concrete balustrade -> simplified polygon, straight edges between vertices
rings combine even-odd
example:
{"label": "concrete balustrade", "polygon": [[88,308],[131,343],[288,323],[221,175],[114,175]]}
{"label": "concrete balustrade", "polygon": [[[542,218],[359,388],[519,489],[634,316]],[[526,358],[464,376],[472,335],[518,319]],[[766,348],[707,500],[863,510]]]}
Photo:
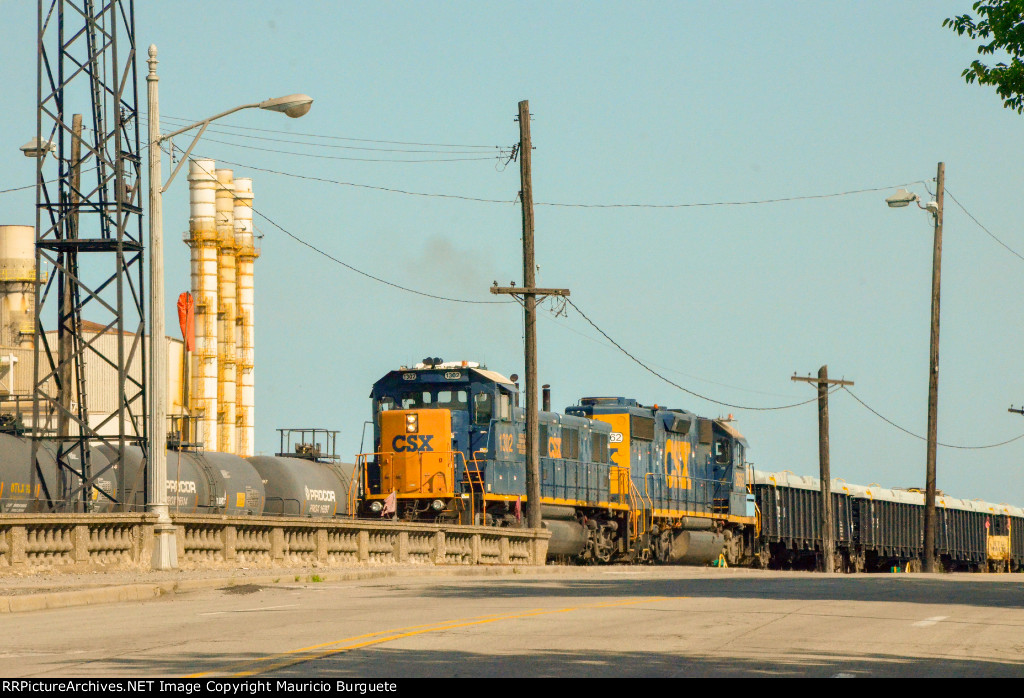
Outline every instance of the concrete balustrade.
{"label": "concrete balustrade", "polygon": [[[347,520],[189,515],[173,516],[180,569],[275,568],[307,565],[328,568],[361,565],[406,563],[432,565],[544,565],[550,533],[543,530]],[[0,514],[0,574],[38,570],[78,572],[109,568],[149,571],[152,554],[154,517],[147,514]]]}

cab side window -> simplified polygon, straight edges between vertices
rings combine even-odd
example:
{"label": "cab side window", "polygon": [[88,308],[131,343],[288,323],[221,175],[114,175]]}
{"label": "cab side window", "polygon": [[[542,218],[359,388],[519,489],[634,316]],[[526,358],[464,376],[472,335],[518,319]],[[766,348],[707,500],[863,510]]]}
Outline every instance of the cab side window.
{"label": "cab side window", "polygon": [[714,450],[716,463],[722,465],[727,465],[731,463],[731,451],[729,441],[726,439],[720,439],[715,442]]}
{"label": "cab side window", "polygon": [[479,393],[474,396],[473,402],[474,408],[474,412],[473,423],[479,425],[488,425],[493,417],[493,399],[491,394],[487,393]]}

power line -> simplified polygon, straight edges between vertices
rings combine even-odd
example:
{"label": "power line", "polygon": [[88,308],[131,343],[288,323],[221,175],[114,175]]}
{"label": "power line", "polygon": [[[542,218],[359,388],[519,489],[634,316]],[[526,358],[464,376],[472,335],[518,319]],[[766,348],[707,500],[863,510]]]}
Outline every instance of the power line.
{"label": "power line", "polygon": [[[233,137],[270,142],[303,145],[314,147],[375,152],[418,153],[431,154],[465,154],[482,155],[483,151],[478,149],[484,146],[452,146],[447,149],[438,149],[439,146],[428,149],[390,148],[346,145],[333,143],[315,142],[276,137],[271,137],[235,132],[215,127],[208,127],[204,132],[221,134]],[[499,151],[510,149],[504,146],[495,145],[487,147]],[[467,147],[478,148],[475,150],[452,150],[451,147]]]}
{"label": "power line", "polygon": [[[743,392],[778,397],[787,397],[778,393],[751,389],[722,382],[714,381],[651,362],[647,362],[652,366],[688,378],[713,385],[729,388]],[[541,316],[560,327],[602,347],[613,351],[617,348],[608,342],[579,331],[548,314]]]}
{"label": "power line", "polygon": [[630,359],[650,373],[672,386],[688,394],[715,404],[736,409],[756,411],[768,411],[788,409],[818,401],[816,397],[800,402],[785,405],[769,407],[761,407],[738,405],[720,401],[693,391],[678,384],[653,369],[624,348],[591,320],[569,297],[565,297],[565,301],[570,305],[593,327],[603,336]]}
{"label": "power line", "polygon": [[421,158],[417,159],[401,158],[366,158],[298,152],[257,146],[239,143],[234,143],[213,138],[204,138],[204,141],[253,150],[321,159],[369,162],[394,163],[429,163],[498,160],[507,158],[507,154],[501,154],[482,156],[446,158]]}
{"label": "power line", "polygon": [[[494,199],[442,193],[418,192],[394,188],[357,183],[261,167],[220,158],[213,155],[207,155],[212,159],[236,166],[283,176],[344,186],[420,197],[453,199],[481,203],[504,204],[514,204],[516,200]],[[802,200],[845,196],[859,193],[888,190],[897,187],[905,187],[918,182],[855,190],[830,194],[789,197],[785,198],[744,201],[651,205],[643,204],[608,204],[602,205],[549,203],[535,202],[535,206],[593,207],[613,208],[617,207],[652,208],[712,207],[719,206],[763,204]]]}
{"label": "power line", "polygon": [[1014,250],[993,234],[972,215],[954,196],[946,186],[945,192],[954,202],[972,221],[1001,246],[1020,259],[1024,260],[1024,256]]}
{"label": "power line", "polygon": [[[860,404],[885,422],[899,430],[913,437],[926,442],[927,438],[914,433],[890,420],[871,407],[847,388],[842,388],[853,397]],[[992,448],[1002,446],[1024,438],[1024,433],[1018,436],[998,443],[976,446],[965,446],[935,442],[940,446],[951,448],[966,450],[978,450]]]}
{"label": "power line", "polygon": [[[361,270],[347,263],[297,236],[257,209],[252,207],[254,213],[297,242],[332,261],[354,272],[370,279],[394,288],[414,294],[438,300],[468,304],[505,304],[511,301],[477,300],[461,299],[433,294],[403,286]],[[201,165],[198,166],[211,176],[214,174]],[[189,161],[196,162],[196,158],[190,156]],[[238,199],[232,192],[232,198]],[[184,153],[176,145],[175,148]]]}
{"label": "power line", "polygon": [[[10,188],[11,189],[0,190],[0,194],[10,193],[18,191],[22,191],[36,188],[38,184],[33,184],[20,187]],[[59,181],[59,177],[58,179],[46,180],[44,184],[51,184]],[[94,167],[84,169],[80,172],[90,172],[97,169],[94,165]]]}
{"label": "power line", "polygon": [[685,203],[663,204],[622,203],[606,204],[563,203],[543,202],[536,202],[538,206],[589,208],[677,208],[700,207],[735,206],[767,204],[803,200],[821,199],[839,197],[869,192],[884,191],[899,187],[906,187],[924,182],[918,181],[881,187],[866,188],[828,194],[806,195],[767,199]]}
{"label": "power line", "polygon": [[[236,129],[246,131],[252,131],[268,133],[276,133],[296,136],[355,142],[376,143],[398,145],[409,145],[429,147],[462,148],[494,148],[494,145],[429,143],[359,138],[320,134],[302,133],[298,132],[259,128],[230,125],[222,125],[218,128],[227,129]],[[195,119],[161,115],[161,119],[183,122],[183,124],[195,123]]]}
{"label": "power line", "polygon": [[317,181],[342,186],[386,192],[419,197],[454,199],[481,203],[514,204],[514,200],[504,200],[490,199],[453,194],[415,192],[401,189],[350,182],[283,171],[246,164],[209,155],[208,157],[222,163],[268,173],[311,181]]}
{"label": "power line", "polygon": [[[2,190],[0,190],[0,194],[4,194],[19,191],[27,190],[36,188],[37,184],[34,184],[25,186],[13,188]],[[51,181],[56,181],[55,179]],[[46,183],[51,183],[50,181]]]}

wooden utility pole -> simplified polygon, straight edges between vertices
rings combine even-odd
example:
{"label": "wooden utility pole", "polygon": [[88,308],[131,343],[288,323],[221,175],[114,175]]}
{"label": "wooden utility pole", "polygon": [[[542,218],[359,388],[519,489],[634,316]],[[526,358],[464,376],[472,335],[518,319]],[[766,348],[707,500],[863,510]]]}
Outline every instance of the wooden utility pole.
{"label": "wooden utility pole", "polygon": [[[69,427],[72,401],[74,393],[72,387],[72,333],[67,329],[73,309],[73,285],[67,278],[67,273],[77,273],[77,261],[70,252],[63,252],[61,256],[62,267],[58,272],[58,286],[61,299],[60,321],[58,325],[59,386],[58,435],[65,438],[70,434]],[[72,209],[68,217],[68,238],[78,238],[78,211],[74,208],[78,205],[81,179],[81,154],[82,114],[74,114],[72,125],[72,148],[71,152],[72,184],[70,196]]]}
{"label": "wooden utility pole", "polygon": [[936,460],[937,438],[937,406],[940,316],[940,283],[944,192],[944,163],[940,162],[937,167],[936,209],[932,211],[934,218],[933,265],[929,381],[928,410],[928,436],[926,471],[926,496],[923,535],[924,552],[923,567],[926,573],[934,573],[934,562],[936,515]]}
{"label": "wooden utility pole", "polygon": [[529,528],[541,528],[539,448],[538,387],[536,347],[536,298],[551,295],[569,296],[569,289],[540,289],[535,287],[534,232],[534,215],[532,189],[530,120],[528,100],[519,102],[520,142],[518,152],[520,158],[523,241],[523,287],[490,287],[491,294],[507,294],[521,297],[524,305],[526,394],[526,521]]}
{"label": "wooden utility pole", "polygon": [[835,557],[835,547],[833,521],[829,451],[828,389],[830,385],[853,386],[853,381],[828,379],[827,364],[819,369],[818,378],[792,376],[792,380],[817,384],[819,413],[819,453],[820,505],[821,515],[820,522],[822,534],[822,553],[821,570],[827,572],[836,572]]}

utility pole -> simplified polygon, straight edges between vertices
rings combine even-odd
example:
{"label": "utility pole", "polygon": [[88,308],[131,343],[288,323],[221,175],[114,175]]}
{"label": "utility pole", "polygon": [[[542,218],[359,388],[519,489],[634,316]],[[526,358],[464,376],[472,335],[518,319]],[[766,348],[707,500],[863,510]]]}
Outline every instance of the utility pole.
{"label": "utility pole", "polygon": [[923,531],[923,566],[925,573],[935,572],[936,484],[937,409],[940,311],[940,281],[944,196],[944,163],[939,162],[937,168],[937,184],[936,199],[922,206],[917,195],[902,189],[895,195],[885,200],[890,208],[903,208],[915,201],[919,208],[930,212],[934,218],[933,264],[931,306],[929,379],[925,511]]}
{"label": "utility pole", "polygon": [[822,542],[822,572],[835,572],[835,547],[833,521],[829,451],[828,389],[830,385],[853,386],[853,381],[828,379],[827,365],[823,365],[819,370],[817,378],[792,376],[792,380],[817,384],[819,413],[819,458],[820,499]]}
{"label": "utility pole", "polygon": [[534,230],[534,214],[532,190],[530,118],[528,100],[519,102],[520,143],[518,153],[520,158],[523,241],[523,287],[505,287],[491,286],[491,294],[505,294],[521,297],[524,305],[526,393],[526,519],[529,528],[542,528],[540,499],[538,389],[536,346],[536,304],[538,295],[542,298],[550,295],[569,296],[569,289],[543,289],[535,287]]}
{"label": "utility pole", "polygon": [[925,517],[923,533],[924,543],[923,569],[927,573],[934,573],[934,560],[936,516],[936,460],[937,438],[937,406],[940,316],[940,283],[944,192],[944,163],[940,162],[937,167],[937,186],[934,217],[932,296],[928,412],[928,436],[926,471],[926,490]]}

